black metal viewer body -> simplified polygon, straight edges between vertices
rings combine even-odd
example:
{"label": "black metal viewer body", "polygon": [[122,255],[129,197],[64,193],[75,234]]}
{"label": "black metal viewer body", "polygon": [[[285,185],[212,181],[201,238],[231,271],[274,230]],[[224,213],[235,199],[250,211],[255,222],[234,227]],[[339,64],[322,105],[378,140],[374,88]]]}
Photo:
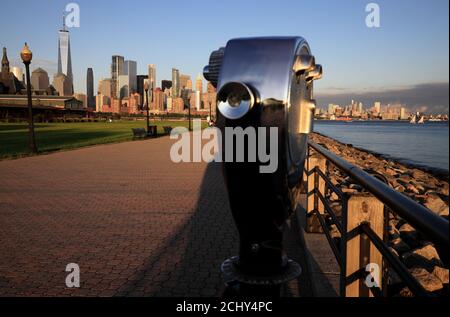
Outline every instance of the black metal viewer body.
{"label": "black metal viewer body", "polygon": [[[245,157],[244,162],[223,162],[223,170],[232,213],[240,235],[240,246],[239,255],[224,262],[222,269],[227,279],[249,284],[264,285],[276,285],[296,277],[301,271],[300,267],[284,255],[282,243],[282,228],[285,221],[296,207],[307,150],[308,134],[311,130],[315,106],[313,95],[313,80],[321,78],[322,67],[316,64],[308,43],[302,37],[264,37],[260,38],[241,38],[229,40],[225,48],[212,52],[209,64],[204,70],[204,75],[217,89],[217,127],[221,129],[224,139],[226,127],[257,128],[278,128],[277,140],[267,139],[265,151],[269,151],[270,142],[278,142],[278,165],[274,173],[260,173],[261,162],[251,162]],[[226,151],[225,140],[222,141],[223,153]],[[267,130],[266,137],[271,134]]]}

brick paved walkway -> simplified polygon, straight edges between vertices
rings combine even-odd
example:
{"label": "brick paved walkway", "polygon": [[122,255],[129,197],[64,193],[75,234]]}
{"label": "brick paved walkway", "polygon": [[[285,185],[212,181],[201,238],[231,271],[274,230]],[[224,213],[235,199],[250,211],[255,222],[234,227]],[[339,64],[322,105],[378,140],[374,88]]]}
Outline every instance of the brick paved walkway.
{"label": "brick paved walkway", "polygon": [[[164,138],[92,147],[40,156],[0,162],[0,296],[191,296],[219,296],[225,291],[219,270],[222,261],[237,252],[237,233],[230,214],[220,169],[217,164],[194,163],[173,164],[169,157],[170,139]],[[81,272],[81,288],[69,289],[65,287],[66,265],[73,262],[79,264]],[[291,285],[286,294],[296,296],[300,293],[296,285]]]}

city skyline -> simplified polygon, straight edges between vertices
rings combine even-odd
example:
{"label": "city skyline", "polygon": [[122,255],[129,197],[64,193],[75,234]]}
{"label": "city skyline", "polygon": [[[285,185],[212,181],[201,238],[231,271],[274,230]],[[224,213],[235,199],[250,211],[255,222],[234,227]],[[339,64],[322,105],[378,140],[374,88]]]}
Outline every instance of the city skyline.
{"label": "city skyline", "polygon": [[[86,93],[86,70],[93,67],[96,92],[99,79],[110,77],[109,64],[112,55],[121,55],[138,62],[137,75],[147,74],[147,66],[154,63],[159,72],[156,86],[160,87],[161,80],[171,80],[171,68],[178,68],[181,74],[189,74],[194,80],[206,62],[212,48],[225,45],[227,37],[252,36],[264,34],[300,34],[314,42],[315,52],[326,68],[324,80],[317,85],[316,96],[319,105],[325,109],[328,103],[339,103],[354,98],[370,104],[378,99],[385,103],[405,103],[414,110],[414,106],[448,113],[448,15],[448,1],[439,1],[433,6],[427,6],[426,1],[398,1],[394,4],[386,1],[378,1],[382,16],[381,29],[369,29],[364,24],[366,1],[336,4],[332,2],[320,1],[315,4],[307,3],[305,9],[314,13],[314,17],[306,16],[298,21],[299,25],[294,27],[288,19],[275,18],[282,24],[278,26],[263,25],[251,17],[247,24],[220,26],[218,31],[211,17],[207,16],[199,23],[191,13],[190,18],[181,17],[179,12],[186,7],[181,3],[177,3],[180,10],[175,10],[174,16],[180,18],[178,24],[195,27],[195,34],[176,35],[171,25],[157,16],[156,24],[166,26],[158,35],[139,29],[139,22],[134,25],[134,31],[124,38],[119,36],[130,28],[123,25],[124,30],[117,30],[107,18],[99,25],[93,18],[101,9],[105,16],[117,14],[117,3],[112,4],[110,8],[102,1],[92,4],[82,0],[77,2],[81,10],[80,28],[71,28],[70,33],[75,92]],[[35,55],[31,70],[41,67],[46,70],[51,79],[55,72],[57,58],[56,43],[57,31],[61,24],[60,17],[67,3],[43,1],[38,4],[28,1],[22,1],[26,6],[34,8],[23,14],[6,4],[9,16],[0,22],[0,26],[17,16],[40,13],[46,17],[43,24],[31,29],[26,28],[27,23],[19,25],[17,35],[12,37],[7,33],[0,44],[7,47],[10,53],[12,66],[22,66],[15,52],[27,40]],[[300,4],[285,0],[281,7],[263,1],[253,10],[264,11],[263,19],[272,11],[291,16],[286,8],[291,7],[293,12]],[[185,10],[192,12],[196,8],[201,8],[201,12],[218,9],[228,12],[233,5],[215,4],[211,7],[205,2],[197,2]],[[146,2],[134,1],[139,10],[131,10],[137,20],[145,18],[141,11],[150,9]],[[428,63],[416,63],[422,55],[417,44],[420,37],[421,45],[427,46]],[[316,19],[325,16],[320,25],[308,26],[309,19]],[[151,10],[162,9],[159,3],[152,2]],[[151,40],[143,41],[137,39],[147,33]],[[237,13],[231,20],[236,22],[242,13]],[[244,9],[251,6],[251,2],[240,4]],[[105,30],[113,32],[118,35],[111,38]],[[343,41],[349,44],[337,46],[337,41]],[[413,19],[414,15],[419,13],[422,19]],[[130,18],[129,12],[123,18]],[[339,27],[332,28],[337,22]],[[389,72],[395,76],[386,76]]]}

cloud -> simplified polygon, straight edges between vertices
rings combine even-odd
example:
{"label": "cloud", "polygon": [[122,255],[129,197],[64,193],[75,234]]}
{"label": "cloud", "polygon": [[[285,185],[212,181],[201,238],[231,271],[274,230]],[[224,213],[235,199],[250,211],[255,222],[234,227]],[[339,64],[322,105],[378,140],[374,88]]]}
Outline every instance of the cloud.
{"label": "cloud", "polygon": [[398,87],[379,89],[370,89],[353,93],[350,89],[333,87],[330,89],[322,90],[316,92],[316,99],[319,106],[326,108],[329,103],[334,103],[343,106],[349,104],[352,99],[362,102],[367,107],[372,106],[375,101],[379,101],[383,104],[404,104],[410,111],[419,111],[429,113],[434,113],[449,114],[449,82],[445,83],[425,83],[412,86]]}

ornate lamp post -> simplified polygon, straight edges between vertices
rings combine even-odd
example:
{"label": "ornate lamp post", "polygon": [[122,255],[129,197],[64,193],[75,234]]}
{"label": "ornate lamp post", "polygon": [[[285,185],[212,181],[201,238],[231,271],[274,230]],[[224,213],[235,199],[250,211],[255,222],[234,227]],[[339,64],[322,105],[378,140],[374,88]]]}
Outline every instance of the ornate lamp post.
{"label": "ornate lamp post", "polygon": [[147,81],[144,85],[144,89],[146,94],[146,112],[147,128],[146,127],[147,133],[151,132],[149,130],[149,95],[148,93],[149,89],[149,85]]}
{"label": "ornate lamp post", "polygon": [[190,102],[188,105],[188,129],[189,131],[193,130],[191,128],[191,111]]}
{"label": "ornate lamp post", "polygon": [[35,154],[38,152],[36,144],[34,128],[33,114],[32,103],[31,90],[31,86],[29,66],[31,62],[32,58],[32,53],[28,46],[26,42],[20,54],[22,60],[25,65],[26,71],[27,90],[28,104],[29,137],[29,149],[31,153]]}
{"label": "ornate lamp post", "polygon": [[[212,121],[212,104],[213,103],[209,102],[209,118],[210,122],[208,123],[209,125]],[[209,95],[208,98],[209,99]],[[211,100],[207,100],[209,101]]]}

